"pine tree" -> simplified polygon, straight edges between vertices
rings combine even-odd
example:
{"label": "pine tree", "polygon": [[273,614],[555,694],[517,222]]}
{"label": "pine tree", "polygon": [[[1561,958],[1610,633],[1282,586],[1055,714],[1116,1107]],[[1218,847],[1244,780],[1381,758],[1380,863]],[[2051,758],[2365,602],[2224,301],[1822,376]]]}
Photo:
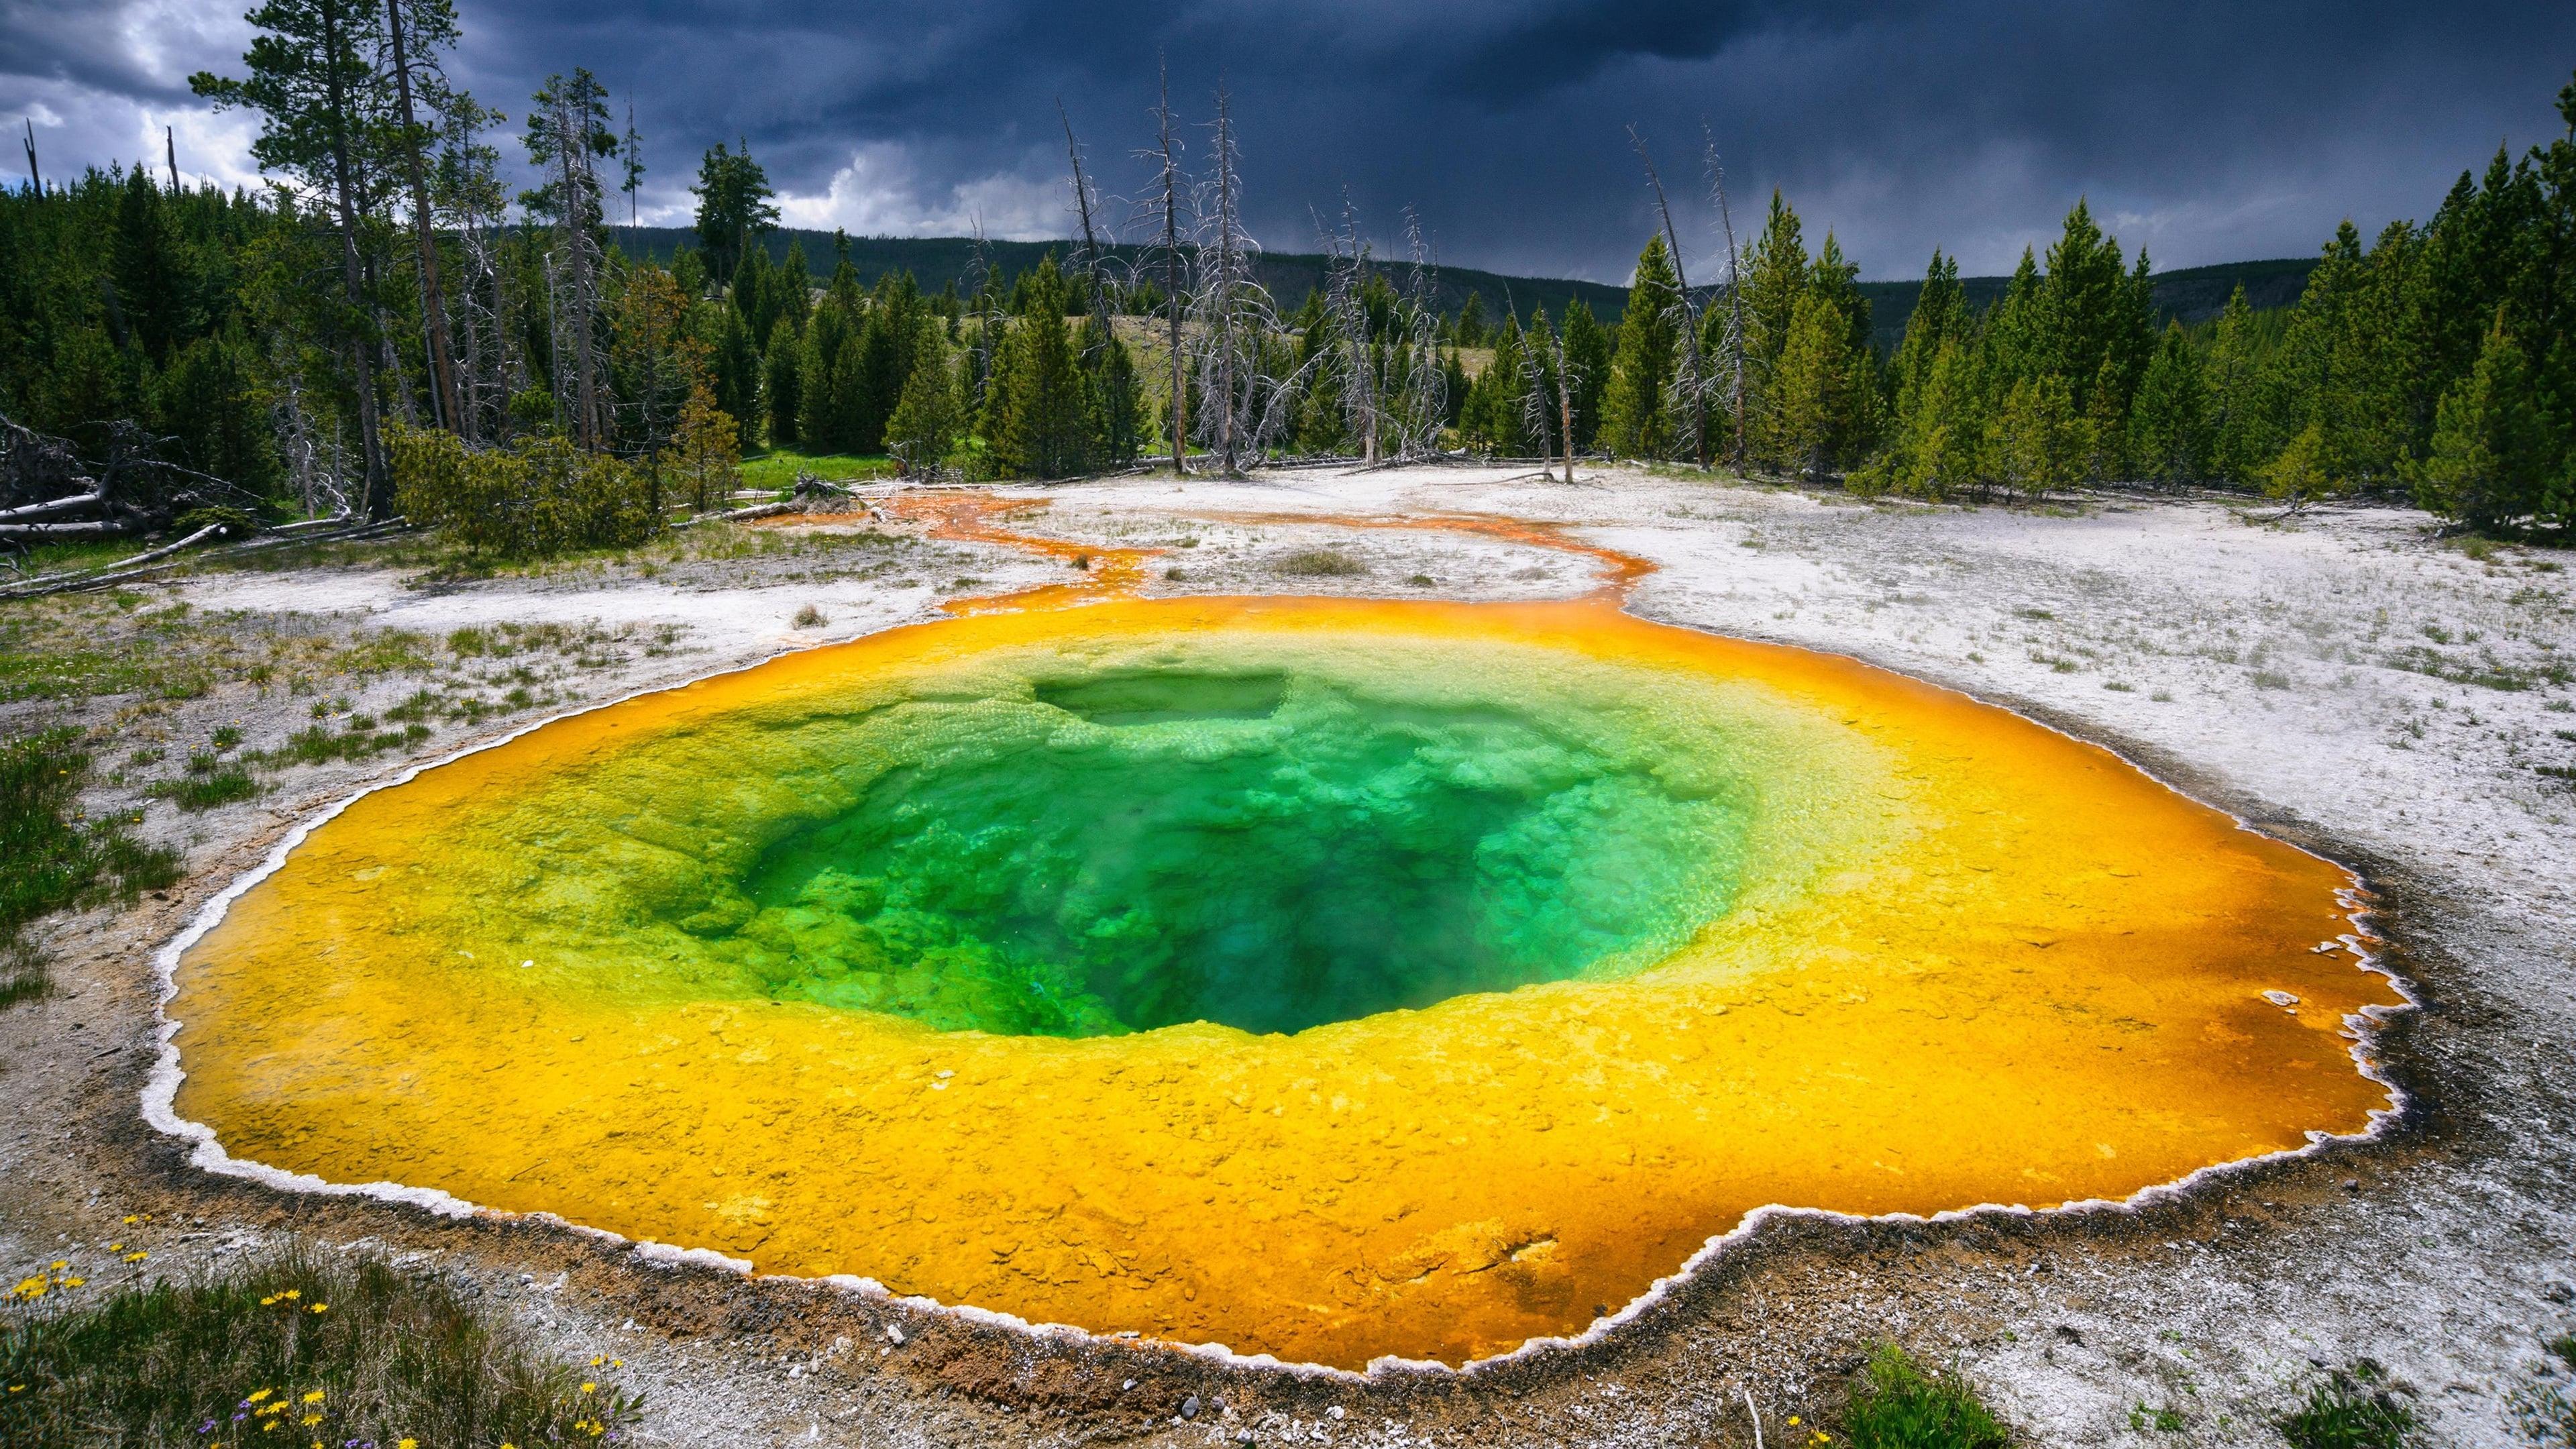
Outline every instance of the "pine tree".
{"label": "pine tree", "polygon": [[1988,473],[2010,493],[2035,501],[2076,481],[2077,457],[2073,408],[2063,381],[2051,375],[2024,376],[2010,384],[1990,422],[1986,445]]}
{"label": "pine tree", "polygon": [[2415,494],[2421,507],[2487,531],[2501,530],[2530,515],[2548,510],[2548,438],[2534,392],[2530,366],[2522,348],[2507,329],[2501,306],[2473,369],[2440,402],[2430,452],[2421,469]]}
{"label": "pine tree", "polygon": [[701,306],[700,312],[711,321],[713,336],[700,339],[707,352],[709,379],[715,406],[738,421],[737,451],[757,446],[755,435],[760,415],[759,393],[764,363],[750,328],[738,310],[730,306]]}
{"label": "pine tree", "polygon": [[2308,500],[2331,491],[2335,481],[2331,451],[2322,422],[2313,419],[2293,437],[2287,446],[2259,472],[2265,496],[2284,501],[2291,512],[2300,511]]}
{"label": "pine tree", "polygon": [[1743,346],[1748,439],[1759,432],[1769,387],[1788,339],[1798,301],[1807,290],[1812,275],[1799,218],[1775,188],[1765,226],[1755,244],[1742,281],[1744,305]]}
{"label": "pine tree", "polygon": [[954,449],[962,429],[963,411],[942,331],[934,327],[918,328],[915,357],[903,393],[886,427],[887,448],[907,476],[919,476],[936,469]]}
{"label": "pine tree", "polygon": [[2251,309],[2241,285],[2235,289],[2217,325],[2204,370],[2209,412],[2211,476],[2238,486],[2256,486],[2262,466],[2278,453],[2281,441],[2266,387],[2268,376]]}
{"label": "pine tree", "polygon": [[1881,430],[1881,388],[1872,341],[1872,308],[1857,284],[1857,266],[1846,258],[1830,230],[1810,270],[1809,291],[1841,321],[1840,355],[1835,364],[1840,376],[1840,415],[1834,420],[1829,448],[1833,467],[1862,456],[1875,445]]}
{"label": "pine tree", "polygon": [[2148,367],[2133,404],[2128,425],[2128,456],[2144,477],[2173,487],[2195,482],[2205,476],[2211,445],[2207,398],[2200,357],[2178,322],[2169,323],[2162,342]]}
{"label": "pine tree", "polygon": [[282,478],[282,469],[266,408],[254,387],[243,357],[247,342],[237,335],[200,337],[181,346],[152,384],[152,428],[170,440],[170,460],[257,493],[266,493]]}
{"label": "pine tree", "polygon": [[722,504],[740,481],[740,427],[733,416],[718,406],[708,386],[694,386],[681,408],[667,448],[653,463],[655,474],[668,476],[697,513],[707,513]]}
{"label": "pine tree", "polygon": [[1077,345],[1092,413],[1093,457],[1096,465],[1119,469],[1134,462],[1144,445],[1147,422],[1141,380],[1131,349],[1117,335],[1105,305],[1088,313],[1078,336]]}
{"label": "pine tree", "polygon": [[1032,273],[1022,274],[1027,286],[1026,315],[1009,333],[996,369],[997,385],[990,395],[1002,399],[998,411],[987,397],[992,466],[1000,476],[1050,479],[1077,476],[1092,467],[1091,409],[1065,324],[1064,282],[1050,253]]}
{"label": "pine tree", "polygon": [[156,366],[166,365],[179,341],[199,331],[199,300],[195,293],[194,267],[172,221],[160,189],[139,163],[120,190],[114,232],[110,242],[113,306],[111,316],[121,320],[128,339]]}
{"label": "pine tree", "polygon": [[1471,291],[1462,306],[1453,331],[1456,342],[1461,347],[1475,348],[1485,346],[1487,330],[1481,293]]}
{"label": "pine tree", "polygon": [[381,129],[373,119],[386,113],[382,74],[372,65],[380,11],[351,0],[268,0],[245,18],[260,32],[243,58],[250,75],[240,80],[199,72],[189,77],[192,92],[212,100],[217,108],[247,107],[263,113],[262,132],[252,145],[252,157],[265,169],[296,177],[309,195],[325,197],[336,228],[342,301],[342,354],[349,358],[365,481],[363,507],[370,517],[388,517],[392,506],[375,381],[374,338],[368,329],[375,297],[361,254],[361,226],[369,208],[363,189]]}
{"label": "pine tree", "polygon": [[1937,248],[1931,258],[1915,305],[1891,365],[1900,419],[1914,410],[1908,399],[1928,382],[1931,367],[1943,344],[1963,335],[1972,322],[1954,258],[1946,257]]}
{"label": "pine tree", "polygon": [[795,447],[800,437],[802,354],[799,335],[791,325],[774,325],[763,363],[762,394],[768,421],[768,444],[774,448]]}
{"label": "pine tree", "polygon": [[1508,315],[1494,335],[1492,358],[1471,385],[1459,426],[1470,446],[1489,454],[1514,457],[1531,455],[1536,450],[1526,437],[1525,415],[1527,386],[1523,336],[1516,317]]}
{"label": "pine tree", "polygon": [[1674,369],[1678,324],[1669,307],[1677,285],[1661,232],[1649,240],[1639,259],[1623,315],[1612,378],[1602,404],[1603,444],[1616,456],[1660,459],[1671,449],[1672,434],[1666,396]]}
{"label": "pine tree", "polygon": [[1572,378],[1573,443],[1577,451],[1590,451],[1597,446],[1604,402],[1613,376],[1614,338],[1602,327],[1587,304],[1579,299],[1570,303],[1563,319],[1563,347]]}
{"label": "pine tree", "polygon": [[1798,299],[1781,354],[1774,365],[1758,434],[1758,453],[1795,476],[1821,480],[1840,456],[1849,433],[1855,383],[1847,321],[1828,288],[1812,288]]}
{"label": "pine tree", "polygon": [[779,214],[772,200],[775,194],[762,167],[750,156],[747,146],[735,153],[719,142],[704,154],[697,182],[688,189],[699,199],[694,224],[715,282],[731,284],[746,252],[778,224]]}

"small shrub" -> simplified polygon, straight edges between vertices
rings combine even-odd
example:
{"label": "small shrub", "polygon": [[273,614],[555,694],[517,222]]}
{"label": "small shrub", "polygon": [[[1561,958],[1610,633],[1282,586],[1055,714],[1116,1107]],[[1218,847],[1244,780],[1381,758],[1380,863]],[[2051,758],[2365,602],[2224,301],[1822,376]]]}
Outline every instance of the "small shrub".
{"label": "small shrub", "polygon": [[629,546],[659,533],[665,524],[659,485],[653,476],[617,458],[584,452],[561,436],[534,436],[507,450],[471,450],[452,433],[395,426],[387,429],[398,509],[414,523],[443,530],[474,555],[487,552],[508,557],[548,557],[576,548]]}
{"label": "small shrub", "polygon": [[2397,1400],[2385,1385],[2385,1372],[2375,1362],[2362,1358],[2349,1371],[2338,1369],[2312,1388],[2304,1406],[2278,1423],[2282,1436],[2295,1449],[2405,1449],[2414,1444],[2418,1421],[2412,1410]]}
{"label": "small shrub", "polygon": [[1890,1343],[1876,1350],[1854,1389],[1844,1416],[1845,1437],[1852,1449],[2003,1449],[2011,1443],[2008,1431],[1977,1398],[1968,1381],[1951,1369],[1926,1376],[1902,1349]]}
{"label": "small shrub", "polygon": [[1367,570],[1359,562],[1331,549],[1311,549],[1290,554],[1276,565],[1275,571],[1283,575],[1313,577],[1345,577],[1363,575]]}
{"label": "small shrub", "polygon": [[0,1375],[14,1388],[0,1399],[0,1443],[144,1447],[262,1442],[446,1446],[599,1442],[620,1437],[640,1415],[640,1403],[606,1381],[601,1361],[586,1369],[544,1356],[499,1322],[483,1317],[443,1283],[412,1280],[373,1258],[338,1261],[300,1250],[189,1285],[162,1283],[122,1291],[81,1309],[22,1320],[0,1337]]}
{"label": "small shrub", "polygon": [[801,630],[819,628],[828,624],[828,618],[815,604],[807,603],[799,609],[791,621],[793,627]]}

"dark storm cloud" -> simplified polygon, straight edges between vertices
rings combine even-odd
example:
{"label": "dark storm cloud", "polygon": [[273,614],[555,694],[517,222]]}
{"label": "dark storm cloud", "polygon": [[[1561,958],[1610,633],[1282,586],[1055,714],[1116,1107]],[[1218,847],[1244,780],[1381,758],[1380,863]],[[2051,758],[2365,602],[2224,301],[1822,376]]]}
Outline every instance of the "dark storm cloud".
{"label": "dark storm cloud", "polygon": [[[459,0],[469,38],[452,69],[484,99],[514,112],[545,73],[585,64],[635,107],[654,169],[644,204],[676,218],[697,152],[717,139],[747,138],[803,222],[869,231],[952,233],[980,220],[999,235],[1054,235],[1066,225],[1055,102],[1061,97],[1111,190],[1138,189],[1158,52],[1168,60],[1176,106],[1203,121],[1219,83],[1232,91],[1255,227],[1274,248],[1312,249],[1309,209],[1331,209],[1346,187],[1383,238],[1414,205],[1444,259],[1501,268],[1623,277],[1652,216],[1623,128],[1640,126],[1683,202],[1686,249],[1713,248],[1696,173],[1703,120],[1726,153],[1742,226],[1776,185],[1806,214],[1812,239],[1830,226],[1870,276],[1914,274],[1935,244],[1960,252],[1971,270],[2003,270],[2082,194],[2128,244],[2149,246],[2160,266],[2310,252],[2347,214],[2366,227],[2429,212],[2456,172],[2560,129],[2550,103],[2576,59],[2576,5],[2462,3],[2086,5],[2028,0],[1511,1],[1480,6],[1243,0],[1081,5],[1057,0],[649,5],[607,0],[502,5]],[[238,177],[245,129],[188,111],[185,72],[234,63],[244,38],[232,5],[0,0],[0,114],[31,113],[56,167],[135,155],[163,122],[180,125],[184,167]]]}

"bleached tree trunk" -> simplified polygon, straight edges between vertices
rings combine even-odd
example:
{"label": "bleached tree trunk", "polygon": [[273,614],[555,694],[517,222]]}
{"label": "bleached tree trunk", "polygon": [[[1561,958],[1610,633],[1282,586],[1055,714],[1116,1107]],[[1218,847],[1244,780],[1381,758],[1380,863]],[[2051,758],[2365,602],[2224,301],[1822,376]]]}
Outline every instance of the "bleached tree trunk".
{"label": "bleached tree trunk", "polygon": [[1447,378],[1438,361],[1440,320],[1437,303],[1437,274],[1416,213],[1409,205],[1404,212],[1408,256],[1407,323],[1413,366],[1407,377],[1397,452],[1399,458],[1410,458],[1437,451],[1438,434],[1447,417]]}
{"label": "bleached tree trunk", "polygon": [[1676,380],[1678,397],[1683,403],[1680,420],[1689,433],[1697,466],[1706,469],[1709,459],[1705,422],[1705,396],[1701,376],[1698,319],[1690,301],[1690,290],[1665,191],[1640,133],[1633,126],[1628,129],[1632,145],[1643,164],[1657,203],[1675,280],[1674,310],[1679,321],[1682,345]]}
{"label": "bleached tree trunk", "polygon": [[1705,162],[1724,238],[1727,267],[1726,284],[1729,312],[1725,342],[1730,375],[1731,463],[1740,473],[1746,457],[1741,256],[1732,226],[1722,164],[1712,134],[1704,126]]}
{"label": "bleached tree trunk", "polygon": [[1368,274],[1367,244],[1361,236],[1354,206],[1345,192],[1340,230],[1325,237],[1328,267],[1326,313],[1336,343],[1330,351],[1340,378],[1340,402],[1348,428],[1359,439],[1363,464],[1378,462],[1380,421],[1378,347],[1370,332],[1365,300]]}
{"label": "bleached tree trunk", "polygon": [[1169,431],[1172,465],[1176,475],[1186,473],[1187,407],[1183,337],[1183,309],[1187,290],[1183,284],[1184,261],[1179,221],[1181,185],[1168,91],[1168,69],[1162,75],[1156,113],[1161,167],[1158,182],[1166,279],[1165,300],[1168,322],[1170,380],[1169,397],[1170,410]]}

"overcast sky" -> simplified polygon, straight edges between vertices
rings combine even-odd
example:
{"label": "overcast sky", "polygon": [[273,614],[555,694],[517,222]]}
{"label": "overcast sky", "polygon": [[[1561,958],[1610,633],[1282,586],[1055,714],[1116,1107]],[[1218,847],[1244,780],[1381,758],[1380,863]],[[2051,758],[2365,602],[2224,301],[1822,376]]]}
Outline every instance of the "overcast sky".
{"label": "overcast sky", "polygon": [[[1220,84],[1231,89],[1255,234],[1273,250],[1317,250],[1309,209],[1331,210],[1346,188],[1381,240],[1415,207],[1441,260],[1516,272],[1624,281],[1653,216],[1624,128],[1639,126],[1675,192],[1692,260],[1716,249],[1698,161],[1704,121],[1725,154],[1739,227],[1751,227],[1774,186],[1807,218],[1811,241],[1831,227],[1869,278],[1917,275],[1936,244],[1974,273],[2004,271],[2083,194],[2123,243],[2148,246],[2158,268],[2313,252],[2344,216],[2365,226],[2428,216],[2457,172],[2562,132],[2552,101],[2576,64],[2576,5],[2562,0],[2362,0],[2110,5],[2074,0],[1513,0],[1473,5],[1396,0],[772,0],[457,2],[466,36],[450,75],[514,118],[545,74],[587,65],[634,111],[647,145],[646,219],[685,221],[696,158],[715,139],[747,138],[795,224],[868,233],[1049,237],[1071,225],[1055,102],[1061,97],[1109,191],[1141,192],[1157,51],[1168,56],[1176,110],[1203,122]],[[250,117],[208,114],[186,91],[194,69],[236,70],[248,37],[243,0],[0,0],[0,114],[21,136],[30,121],[48,174],[145,155],[160,163],[163,124],[176,126],[183,174],[249,182]]]}

